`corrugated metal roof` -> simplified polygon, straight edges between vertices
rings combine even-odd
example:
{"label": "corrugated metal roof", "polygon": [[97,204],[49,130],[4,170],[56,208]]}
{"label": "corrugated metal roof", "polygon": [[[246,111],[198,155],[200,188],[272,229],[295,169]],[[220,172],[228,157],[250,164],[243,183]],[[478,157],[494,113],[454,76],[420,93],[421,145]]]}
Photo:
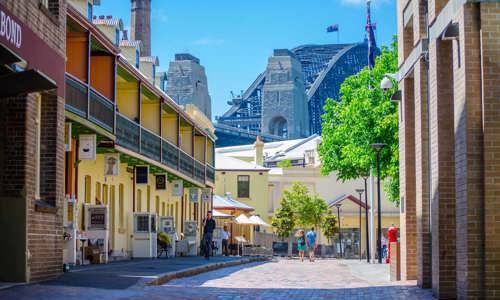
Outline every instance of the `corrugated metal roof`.
{"label": "corrugated metal roof", "polygon": [[146,56],[144,57],[140,57],[140,62],[147,62],[152,63],[157,66],[159,65],[159,60],[157,56]]}
{"label": "corrugated metal roof", "polygon": [[248,205],[231,198],[230,196],[222,197],[224,196],[214,195],[213,198],[213,208],[215,209],[228,210],[239,210],[252,211],[255,209],[254,208]]}
{"label": "corrugated metal roof", "polygon": [[103,18],[94,16],[93,21],[92,19],[93,24],[98,25],[104,25],[119,28],[117,29],[123,30],[123,23],[122,19],[119,19],[111,18],[108,16],[107,16]]}
{"label": "corrugated metal roof", "polygon": [[132,40],[121,40],[120,43],[120,47],[128,47],[141,48],[142,43],[140,42],[142,41]]}

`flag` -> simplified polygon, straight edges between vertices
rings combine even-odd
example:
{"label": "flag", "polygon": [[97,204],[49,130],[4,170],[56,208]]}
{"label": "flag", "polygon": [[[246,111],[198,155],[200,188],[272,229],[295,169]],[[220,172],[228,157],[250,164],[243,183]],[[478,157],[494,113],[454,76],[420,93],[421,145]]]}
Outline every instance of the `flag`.
{"label": "flag", "polygon": [[333,24],[327,27],[327,31],[328,33],[333,32],[338,32],[339,30],[339,25],[337,24]]}

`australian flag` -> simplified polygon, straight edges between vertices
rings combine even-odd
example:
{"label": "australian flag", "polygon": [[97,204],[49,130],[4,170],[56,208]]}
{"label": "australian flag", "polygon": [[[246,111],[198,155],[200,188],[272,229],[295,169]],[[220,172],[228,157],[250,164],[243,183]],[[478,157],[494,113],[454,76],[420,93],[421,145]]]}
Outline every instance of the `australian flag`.
{"label": "australian flag", "polygon": [[334,32],[338,32],[339,28],[339,25],[337,24],[333,24],[327,27],[327,32],[329,33]]}
{"label": "australian flag", "polygon": [[375,64],[375,59],[376,43],[374,33],[375,27],[376,29],[376,24],[372,24],[371,20],[370,5],[370,1],[367,1],[367,20],[366,31],[367,35],[368,51],[368,63],[369,69],[373,68]]}

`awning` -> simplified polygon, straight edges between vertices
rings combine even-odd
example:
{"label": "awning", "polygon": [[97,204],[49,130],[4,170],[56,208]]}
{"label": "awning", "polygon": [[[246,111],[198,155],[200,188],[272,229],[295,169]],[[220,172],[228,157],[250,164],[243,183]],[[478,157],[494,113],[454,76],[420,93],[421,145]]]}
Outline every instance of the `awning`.
{"label": "awning", "polygon": [[213,207],[214,209],[227,210],[235,210],[252,211],[255,209],[254,208],[250,206],[238,201],[233,199],[229,196],[223,197],[218,195],[214,195],[213,198]]}
{"label": "awning", "polygon": [[228,214],[223,213],[217,210],[213,209],[212,212],[212,216],[215,218],[231,218],[234,217]]}
{"label": "awning", "polygon": [[257,215],[253,215],[248,219],[257,225],[266,227],[270,227],[272,226],[268,224],[258,216]]}
{"label": "awning", "polygon": [[246,215],[242,214],[235,218],[235,222],[238,224],[245,225],[257,225],[249,219]]}

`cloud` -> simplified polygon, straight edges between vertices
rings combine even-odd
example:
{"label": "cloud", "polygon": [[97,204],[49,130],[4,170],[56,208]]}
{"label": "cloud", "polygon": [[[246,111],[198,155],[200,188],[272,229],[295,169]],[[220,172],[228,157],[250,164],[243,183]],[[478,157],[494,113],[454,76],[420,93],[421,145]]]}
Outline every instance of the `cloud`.
{"label": "cloud", "polygon": [[[346,5],[364,5],[366,4],[366,0],[340,0],[341,4]],[[378,5],[383,3],[387,3],[391,0],[372,0],[372,5]]]}
{"label": "cloud", "polygon": [[202,46],[217,46],[221,45],[225,43],[225,40],[223,39],[207,37],[205,37],[196,40],[192,42],[193,45]]}

